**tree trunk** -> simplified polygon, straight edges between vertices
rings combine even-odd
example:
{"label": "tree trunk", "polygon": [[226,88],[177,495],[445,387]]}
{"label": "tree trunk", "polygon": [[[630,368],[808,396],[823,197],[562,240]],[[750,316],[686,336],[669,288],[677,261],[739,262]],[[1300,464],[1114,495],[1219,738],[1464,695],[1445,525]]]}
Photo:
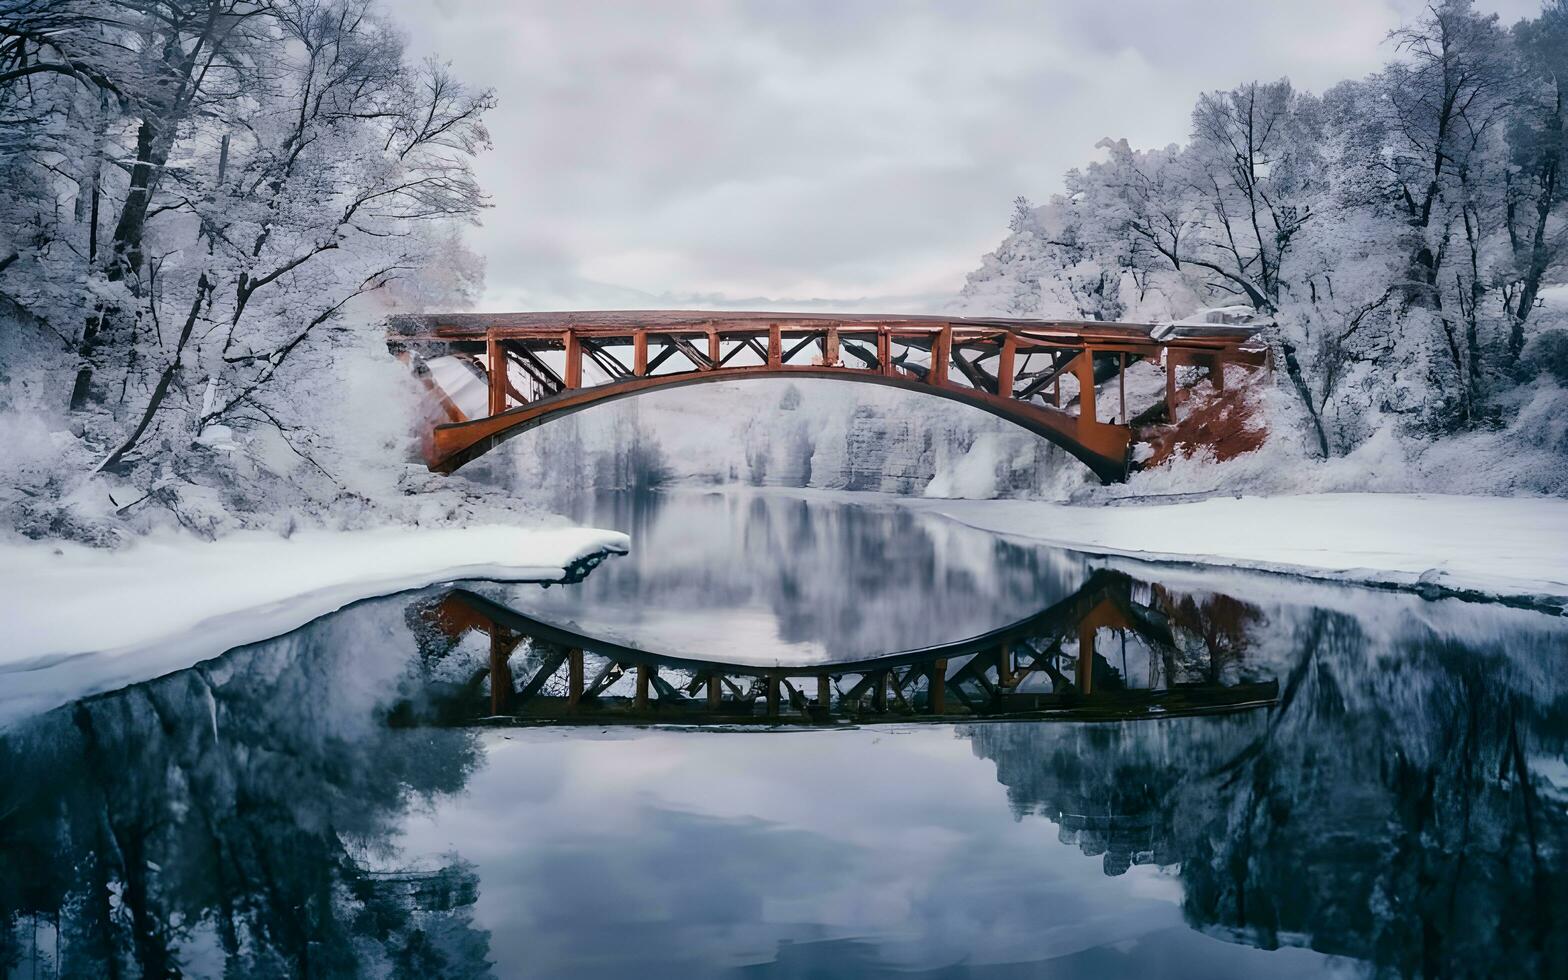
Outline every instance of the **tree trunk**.
{"label": "tree trunk", "polygon": [[[104,272],[110,283],[126,281],[140,272],[143,260],[142,246],[151,199],[172,147],[172,139],[165,137],[149,116],[143,120],[138,130],[137,155],[131,171],[131,184],[112,235],[110,257]],[[106,335],[114,327],[113,312],[99,303],[87,320],[79,348],[80,362],[70,401],[71,411],[81,411],[91,400],[91,388],[95,357]],[[172,132],[172,125],[165,130]]]}
{"label": "tree trunk", "polygon": [[1329,445],[1320,415],[1314,405],[1310,389],[1306,382],[1296,354],[1296,346],[1280,338],[1278,342],[1287,375],[1313,427],[1321,456],[1327,459],[1330,455]]}
{"label": "tree trunk", "polygon": [[127,439],[108,456],[95,470],[100,471],[112,469],[132,450],[145,432],[165,399],[181,365],[181,355],[191,336],[202,305],[211,289],[208,277],[204,273],[198,281],[196,294],[177,342],[173,357],[160,376],[147,405],[137,425]]}
{"label": "tree trunk", "polygon": [[1516,365],[1524,345],[1524,324],[1537,298],[1542,280],[1549,264],[1550,252],[1546,242],[1549,218],[1556,201],[1559,172],[1558,160],[1554,159],[1545,169],[1541,194],[1537,203],[1537,217],[1531,240],[1530,257],[1522,283],[1520,295],[1510,327],[1507,351],[1509,367]]}
{"label": "tree trunk", "polygon": [[1465,421],[1473,422],[1480,409],[1483,392],[1482,354],[1479,342],[1478,316],[1485,289],[1479,270],[1479,239],[1480,219],[1467,204],[1464,214],[1464,219],[1470,270],[1467,301],[1460,300],[1465,319],[1466,365],[1466,402]]}

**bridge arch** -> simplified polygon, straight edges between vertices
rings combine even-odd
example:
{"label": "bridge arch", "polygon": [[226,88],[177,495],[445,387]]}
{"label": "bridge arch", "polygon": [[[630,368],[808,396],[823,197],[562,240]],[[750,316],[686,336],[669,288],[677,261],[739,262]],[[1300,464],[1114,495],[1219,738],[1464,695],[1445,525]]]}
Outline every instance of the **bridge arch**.
{"label": "bridge arch", "polygon": [[[1120,386],[1120,411],[1107,423],[1096,415],[1097,390],[1138,358],[1163,358],[1167,373],[1166,405],[1177,401],[1176,369],[1179,364],[1201,364],[1222,387],[1225,362],[1263,363],[1264,352],[1243,345],[1259,327],[1251,324],[1220,324],[1174,329],[1148,325],[1034,320],[759,313],[631,311],[588,313],[422,315],[388,320],[388,347],[423,377],[440,412],[422,441],[429,468],[448,474],[516,435],[588,408],[654,391],[746,379],[821,379],[874,384],[948,399],[1010,421],[1066,450],[1106,483],[1125,479],[1131,470],[1132,427],[1128,419],[1124,381]],[[460,357],[485,386],[485,408],[459,407],[424,366],[437,357]],[[605,378],[602,384],[583,385],[585,360]],[[1061,380],[1077,388],[1077,397],[1063,407]],[[690,365],[689,369],[658,371],[674,357]]]}
{"label": "bridge arch", "polygon": [[569,415],[603,404],[655,392],[713,383],[759,380],[823,380],[884,386],[965,404],[1013,423],[1048,440],[1081,461],[1106,483],[1125,478],[1131,439],[1101,440],[1102,448],[1109,442],[1114,455],[1082,443],[1073,435],[1073,417],[1037,405],[1000,398],[971,388],[935,387],[907,377],[877,375],[859,371],[828,368],[789,368],[777,370],[741,368],[663,375],[566,391],[521,406],[513,407],[496,416],[438,425],[433,429],[432,450],[426,461],[437,471],[451,473],[513,437]]}

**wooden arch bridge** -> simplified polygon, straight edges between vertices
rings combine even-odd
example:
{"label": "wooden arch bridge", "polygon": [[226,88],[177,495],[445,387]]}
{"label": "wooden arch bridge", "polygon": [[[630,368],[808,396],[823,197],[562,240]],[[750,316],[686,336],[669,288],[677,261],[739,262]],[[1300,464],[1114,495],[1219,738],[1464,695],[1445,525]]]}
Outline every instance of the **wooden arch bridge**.
{"label": "wooden arch bridge", "polygon": [[[387,320],[387,346],[427,384],[433,410],[422,443],[431,470],[451,472],[512,436],[598,404],[647,392],[705,383],[758,378],[823,378],[891,386],[960,402],[1011,421],[1067,450],[1107,483],[1128,477],[1137,417],[1128,417],[1125,371],[1136,360],[1159,361],[1166,371],[1165,418],[1178,398],[1177,367],[1200,366],[1223,389],[1225,363],[1264,365],[1267,351],[1251,342],[1260,325],[1224,323],[1172,326],[1145,324],[964,317],[680,311],[549,312],[545,313],[399,315]],[[1105,390],[1118,381],[1118,403]]]}

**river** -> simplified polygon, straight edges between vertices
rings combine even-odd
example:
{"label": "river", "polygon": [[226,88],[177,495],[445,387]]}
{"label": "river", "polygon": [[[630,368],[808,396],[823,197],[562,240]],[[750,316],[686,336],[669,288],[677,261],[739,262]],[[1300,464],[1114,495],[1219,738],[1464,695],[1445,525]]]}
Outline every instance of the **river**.
{"label": "river", "polygon": [[1238,572],[1099,560],[978,531],[877,498],[718,490],[582,499],[573,517],[631,532],[634,550],[569,586],[469,583],[364,601],[295,631],[145,684],[76,702],[0,731],[0,975],[14,976],[839,977],[1565,975],[1568,966],[1568,708],[1568,621],[1538,612]]}

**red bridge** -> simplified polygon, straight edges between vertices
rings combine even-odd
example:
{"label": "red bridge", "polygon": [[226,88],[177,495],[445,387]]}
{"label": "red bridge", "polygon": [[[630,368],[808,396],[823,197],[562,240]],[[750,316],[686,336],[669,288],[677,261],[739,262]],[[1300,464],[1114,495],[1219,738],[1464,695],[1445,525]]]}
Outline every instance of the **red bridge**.
{"label": "red bridge", "polygon": [[[1125,369],[1138,360],[1160,361],[1166,373],[1165,416],[1178,397],[1177,366],[1198,365],[1223,389],[1225,363],[1265,364],[1267,351],[1249,344],[1259,325],[1218,323],[1180,326],[994,318],[685,311],[617,311],[490,314],[394,315],[387,323],[388,349],[411,365],[428,386],[435,407],[424,443],[426,460],[433,471],[451,472],[512,436],[592,406],[646,392],[704,383],[762,378],[821,378],[891,386],[957,401],[1013,422],[1070,452],[1106,482],[1122,480],[1131,472],[1134,424],[1150,418],[1128,419]],[[1098,403],[1111,382],[1118,381],[1119,411],[1107,414]],[[460,389],[482,386],[485,405],[461,405]],[[586,366],[600,383],[584,385]]]}

